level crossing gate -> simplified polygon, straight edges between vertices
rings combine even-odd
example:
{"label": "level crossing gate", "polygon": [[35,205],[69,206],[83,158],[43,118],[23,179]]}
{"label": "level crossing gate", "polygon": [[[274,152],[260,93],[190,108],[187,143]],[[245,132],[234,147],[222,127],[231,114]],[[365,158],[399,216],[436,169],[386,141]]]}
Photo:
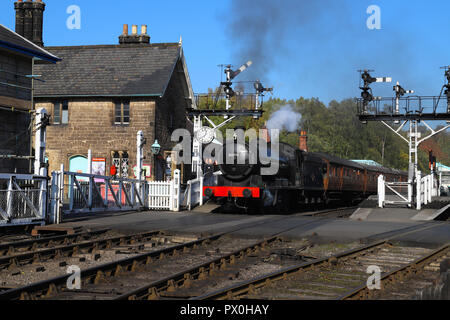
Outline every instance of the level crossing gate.
{"label": "level crossing gate", "polygon": [[53,172],[52,176],[50,210],[50,219],[51,223],[60,223],[66,215],[70,214],[102,212],[152,210],[162,210],[179,211],[180,179],[180,171],[176,170],[173,181],[161,182],[151,182],[140,180],[97,175],[64,171],[63,165],[60,171]]}
{"label": "level crossing gate", "polygon": [[48,178],[34,175],[14,174],[0,174],[0,226],[39,224],[44,224],[47,217],[47,190]]}

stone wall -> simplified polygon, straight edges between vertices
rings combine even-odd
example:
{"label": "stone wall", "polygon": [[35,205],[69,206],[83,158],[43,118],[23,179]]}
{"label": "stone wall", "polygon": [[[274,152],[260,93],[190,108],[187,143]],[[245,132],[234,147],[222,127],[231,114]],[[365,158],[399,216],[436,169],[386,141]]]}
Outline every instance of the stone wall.
{"label": "stone wall", "polygon": [[[165,159],[162,159],[163,154],[172,150],[177,143],[171,141],[171,137],[174,130],[182,128],[189,130],[192,134],[193,127],[186,117],[186,98],[181,84],[183,80],[184,74],[175,71],[174,75],[168,85],[165,96],[158,100],[156,111],[155,134],[156,138],[162,147],[160,157],[157,157],[161,163],[159,163],[159,169],[160,171],[165,164]],[[184,165],[182,169],[180,165],[178,168],[182,170],[182,180],[186,181],[190,179],[190,166]],[[161,172],[157,172],[157,176],[161,176]]]}
{"label": "stone wall", "polygon": [[[171,151],[175,144],[171,139],[172,131],[178,128],[187,128],[191,127],[186,119],[186,108],[187,104],[182,84],[184,74],[175,71],[168,85],[165,95],[159,98],[130,98],[130,125],[115,125],[114,120],[115,98],[95,98],[60,99],[69,101],[69,115],[68,124],[54,124],[47,128],[47,155],[49,159],[50,171],[59,170],[62,163],[68,171],[70,158],[79,155],[87,157],[89,148],[93,153],[93,157],[106,158],[107,175],[112,164],[112,155],[114,151],[127,151],[130,160],[128,173],[130,178],[134,178],[133,168],[136,164],[136,136],[138,131],[142,130],[147,141],[144,151],[144,164],[152,165],[152,177],[158,180],[163,179],[165,168],[165,151]],[[59,100],[38,98],[36,102],[36,108],[45,107],[50,114],[54,114],[54,103]],[[161,146],[161,153],[155,157],[151,152],[151,147],[156,138]],[[190,175],[184,175],[185,181]],[[189,173],[190,169],[184,171]]]}
{"label": "stone wall", "polygon": [[[117,151],[128,151],[130,163],[129,177],[134,177],[132,169],[136,162],[136,134],[141,129],[149,142],[154,140],[155,101],[148,99],[130,99],[130,125],[114,125],[114,101],[111,99],[69,100],[69,119],[68,124],[58,125],[52,125],[47,128],[47,155],[49,159],[50,171],[59,170],[61,163],[69,169],[69,159],[74,156],[81,155],[87,157],[88,150],[92,149],[93,157],[106,158],[106,170],[112,165],[112,152]],[[54,105],[52,101],[40,101],[36,103],[37,108],[44,107],[52,115]],[[151,159],[150,148],[147,144],[145,152],[147,159]]]}

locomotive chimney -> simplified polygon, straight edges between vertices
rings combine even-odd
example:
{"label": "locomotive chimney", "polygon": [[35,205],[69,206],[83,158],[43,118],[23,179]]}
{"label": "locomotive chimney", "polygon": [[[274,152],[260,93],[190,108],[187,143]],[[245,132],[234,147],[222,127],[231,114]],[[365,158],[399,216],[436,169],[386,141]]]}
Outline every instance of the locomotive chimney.
{"label": "locomotive chimney", "polygon": [[307,137],[307,132],[305,131],[301,131],[299,139],[299,149],[303,151],[308,152]]}
{"label": "locomotive chimney", "polygon": [[260,138],[264,140],[266,140],[267,143],[270,143],[271,141],[271,139],[270,135],[269,130],[268,130],[266,125],[264,125],[260,130]]}

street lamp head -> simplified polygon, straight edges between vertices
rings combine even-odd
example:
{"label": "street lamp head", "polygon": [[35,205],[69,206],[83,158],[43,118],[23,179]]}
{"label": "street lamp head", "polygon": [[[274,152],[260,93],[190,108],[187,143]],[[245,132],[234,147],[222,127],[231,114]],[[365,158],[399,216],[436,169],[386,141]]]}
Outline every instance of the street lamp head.
{"label": "street lamp head", "polygon": [[161,147],[159,143],[158,144],[158,140],[155,140],[154,144],[151,146],[151,150],[152,154],[157,155],[160,153]]}

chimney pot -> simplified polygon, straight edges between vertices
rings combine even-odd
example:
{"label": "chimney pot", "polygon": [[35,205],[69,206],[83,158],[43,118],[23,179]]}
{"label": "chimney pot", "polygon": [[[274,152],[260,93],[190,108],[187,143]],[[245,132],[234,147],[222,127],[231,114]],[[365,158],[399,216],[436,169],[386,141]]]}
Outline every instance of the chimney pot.
{"label": "chimney pot", "polygon": [[142,25],[141,28],[142,33],[140,36],[138,33],[138,25],[132,25],[132,33],[128,35],[128,25],[124,23],[123,28],[123,32],[124,33],[119,36],[119,44],[127,45],[128,44],[149,44],[150,42],[150,37],[147,33],[147,25]]}

